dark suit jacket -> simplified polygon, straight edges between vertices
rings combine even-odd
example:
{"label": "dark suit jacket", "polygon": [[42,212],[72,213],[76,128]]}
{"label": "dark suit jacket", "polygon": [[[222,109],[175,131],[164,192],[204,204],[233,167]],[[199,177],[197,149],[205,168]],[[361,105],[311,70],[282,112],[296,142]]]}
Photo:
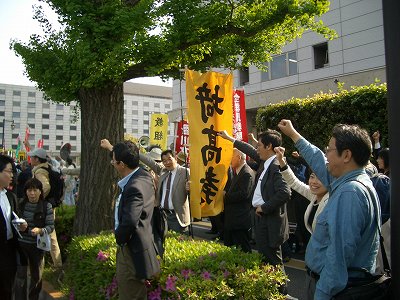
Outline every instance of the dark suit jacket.
{"label": "dark suit jacket", "polygon": [[230,230],[251,229],[251,209],[252,193],[254,182],[254,173],[246,163],[237,175],[232,177],[230,186],[225,195],[224,200],[224,211],[225,219],[224,221],[226,229]]}
{"label": "dark suit jacket", "polygon": [[[290,198],[290,189],[286,182],[283,179],[279,169],[279,162],[274,158],[261,182],[261,193],[265,203],[261,207],[263,211],[263,216],[259,226],[266,226],[268,233],[268,242],[270,247],[275,248],[279,247],[282,243],[288,239],[289,235],[289,230],[286,205]],[[255,160],[259,165],[256,180],[259,180],[258,179],[262,172],[264,161],[260,160],[255,148],[248,144],[241,141],[234,141],[234,147],[235,147]],[[257,181],[255,182],[252,195],[257,185]]]}
{"label": "dark suit jacket", "polygon": [[118,245],[122,245],[127,244],[131,252],[131,254],[136,271],[137,278],[148,279],[160,272],[160,265],[157,259],[154,241],[153,238],[151,221],[154,207],[155,195],[152,177],[149,173],[140,167],[132,176],[125,186],[119,203],[118,216],[119,225],[115,232],[116,241]]}
{"label": "dark suit jacket", "polygon": [[[17,233],[12,225],[13,234],[13,238],[7,242],[7,233],[6,222],[10,222],[11,220],[5,220],[3,214],[1,207],[0,208],[0,270],[16,268],[17,262]],[[8,191],[6,195],[8,199],[12,210],[18,214],[17,206],[16,197],[13,193]],[[13,247],[5,247],[6,244],[9,244]],[[11,219],[15,217],[11,216]],[[11,252],[9,251],[11,248]]]}

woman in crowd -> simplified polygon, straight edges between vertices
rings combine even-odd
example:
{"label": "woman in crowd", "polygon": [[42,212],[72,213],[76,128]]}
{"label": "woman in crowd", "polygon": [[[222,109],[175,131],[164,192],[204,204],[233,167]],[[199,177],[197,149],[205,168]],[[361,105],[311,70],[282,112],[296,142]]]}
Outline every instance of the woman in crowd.
{"label": "woman in crowd", "polygon": [[[23,232],[21,232],[22,238],[19,238],[20,247],[28,263],[30,270],[29,300],[37,300],[42,287],[42,276],[44,265],[44,251],[37,248],[37,235],[43,235],[45,231],[50,234],[54,229],[54,221],[53,212],[51,204],[44,200],[42,183],[37,178],[32,178],[25,183],[24,190],[24,199],[20,206],[21,216],[28,224],[27,229]],[[22,268],[18,272],[17,276],[19,280],[26,282],[27,274],[27,269]]]}
{"label": "woman in crowd", "polygon": [[300,181],[295,175],[291,169],[286,163],[284,157],[284,153],[285,149],[282,147],[276,147],[275,149],[276,157],[280,165],[281,174],[284,179],[292,189],[296,191],[310,201],[310,203],[308,206],[304,215],[304,220],[307,230],[312,234],[315,228],[316,220],[319,214],[321,213],[328,201],[329,196],[328,192],[326,188],[316,176],[314,173],[311,173],[308,181],[309,185],[307,185]]}
{"label": "woman in crowd", "polygon": [[390,177],[390,173],[389,154],[389,148],[384,148],[379,151],[377,158],[378,169],[383,172],[383,174],[389,177]]}

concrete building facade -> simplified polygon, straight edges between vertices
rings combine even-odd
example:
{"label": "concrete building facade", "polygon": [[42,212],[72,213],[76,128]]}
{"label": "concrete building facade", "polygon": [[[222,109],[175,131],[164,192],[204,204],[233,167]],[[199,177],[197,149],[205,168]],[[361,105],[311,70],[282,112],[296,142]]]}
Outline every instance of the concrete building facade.
{"label": "concrete building facade", "polygon": [[[31,86],[0,84],[0,124],[3,128],[5,149],[16,149],[18,135],[24,140],[26,127],[30,128],[29,142],[36,147],[38,140],[43,138],[43,148],[53,154],[58,155],[61,145],[67,142],[71,144],[73,156],[78,156],[81,151],[81,136],[80,115],[77,104],[73,102],[68,105],[53,103],[46,101],[42,92]],[[127,82],[124,86],[124,131],[138,138],[144,135],[149,136],[150,114],[155,113],[165,113],[171,109],[172,95],[172,88]],[[3,135],[0,131],[0,141],[3,142]],[[170,127],[170,132],[173,132],[173,123]]]}
{"label": "concrete building facade", "polygon": [[[305,32],[302,37],[287,45],[282,50],[282,54],[274,56],[272,62],[267,62],[268,72],[264,72],[253,66],[241,71],[234,70],[234,87],[245,89],[247,119],[249,131],[255,132],[255,117],[257,109],[273,103],[287,100],[293,97],[308,97],[320,92],[337,91],[337,84],[341,81],[346,89],[351,86],[372,84],[377,78],[382,82],[386,82],[385,56],[383,26],[382,2],[374,0],[332,0],[330,10],[321,17],[325,24],[336,31],[338,37],[332,40],[328,40],[313,32]],[[173,87],[173,109],[170,113],[170,119],[179,119],[181,107],[180,103],[181,93],[185,97],[185,83],[180,87],[180,82],[176,80]],[[184,100],[183,110],[187,108]]]}

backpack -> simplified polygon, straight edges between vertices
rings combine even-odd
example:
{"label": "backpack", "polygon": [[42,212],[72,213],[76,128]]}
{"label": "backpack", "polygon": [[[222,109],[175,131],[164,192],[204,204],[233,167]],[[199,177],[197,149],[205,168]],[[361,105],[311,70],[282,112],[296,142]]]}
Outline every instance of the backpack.
{"label": "backpack", "polygon": [[62,175],[58,172],[54,170],[49,166],[48,168],[42,167],[41,168],[46,170],[47,171],[49,175],[50,191],[46,198],[44,199],[47,201],[51,204],[53,208],[60,206],[62,204],[62,200],[64,189],[64,179]]}
{"label": "backpack", "polygon": [[390,178],[382,173],[377,173],[379,174],[375,174],[369,179],[371,180],[376,191],[378,195],[381,208],[381,221],[383,225],[389,218],[390,216]]}
{"label": "backpack", "polygon": [[[49,203],[45,200],[42,201],[39,201],[34,214],[33,218],[33,222],[35,227],[41,228],[45,227],[46,223],[45,224],[47,212],[47,203]],[[20,211],[22,216],[24,211],[25,210],[25,206],[27,202],[27,200],[24,200],[20,205]]]}

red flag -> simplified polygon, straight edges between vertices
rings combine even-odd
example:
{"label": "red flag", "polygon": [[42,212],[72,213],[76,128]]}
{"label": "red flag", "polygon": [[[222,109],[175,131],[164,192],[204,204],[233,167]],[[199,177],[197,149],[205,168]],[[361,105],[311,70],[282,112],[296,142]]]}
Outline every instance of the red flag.
{"label": "red flag", "polygon": [[233,137],[236,139],[247,142],[248,140],[248,135],[246,115],[245,102],[245,95],[243,89],[239,90],[234,89],[233,92]]}
{"label": "red flag", "polygon": [[185,154],[188,154],[189,148],[188,146],[189,142],[189,125],[187,121],[183,120],[182,120],[178,122],[177,131],[177,136],[175,146],[175,152],[177,153],[181,152],[185,152]]}
{"label": "red flag", "polygon": [[[30,128],[28,127],[26,127],[24,142],[25,148],[27,153],[30,152],[29,142],[28,141],[30,133]],[[30,158],[28,155],[28,163],[30,163]]]}
{"label": "red flag", "polygon": [[44,138],[38,140],[37,148],[38,147],[39,148],[43,148],[43,139]]}

